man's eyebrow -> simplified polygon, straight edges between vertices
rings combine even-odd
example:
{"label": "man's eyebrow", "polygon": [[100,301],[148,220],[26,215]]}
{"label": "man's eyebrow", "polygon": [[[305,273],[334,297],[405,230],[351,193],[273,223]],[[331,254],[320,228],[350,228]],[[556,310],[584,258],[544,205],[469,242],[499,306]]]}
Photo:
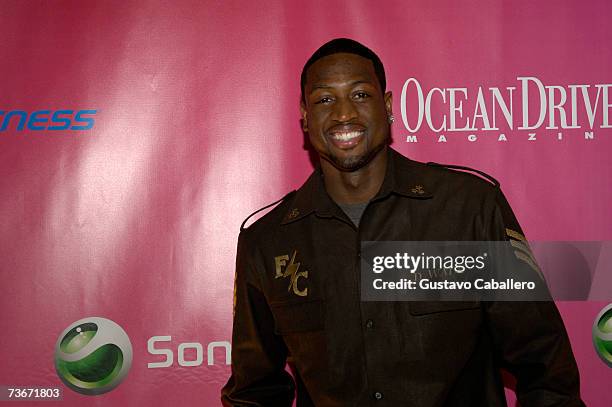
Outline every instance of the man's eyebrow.
{"label": "man's eyebrow", "polygon": [[321,89],[328,89],[332,87],[327,85],[321,84],[316,84],[311,87],[312,90]]}
{"label": "man's eyebrow", "polygon": [[[358,80],[352,81],[347,85],[349,86],[353,86],[359,84],[373,84],[373,82],[369,80],[361,79],[363,80]],[[312,91],[319,89],[328,89],[333,88],[332,86],[325,84],[315,84],[311,87]]]}

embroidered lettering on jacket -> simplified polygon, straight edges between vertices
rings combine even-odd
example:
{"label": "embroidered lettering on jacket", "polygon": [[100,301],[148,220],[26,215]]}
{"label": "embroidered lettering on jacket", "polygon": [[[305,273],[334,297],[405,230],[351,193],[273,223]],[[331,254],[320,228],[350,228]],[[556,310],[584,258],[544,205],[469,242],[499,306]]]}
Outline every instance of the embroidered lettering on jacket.
{"label": "embroidered lettering on jacket", "polygon": [[308,270],[299,271],[300,263],[295,261],[298,250],[294,250],[290,260],[288,255],[275,256],[275,278],[281,278],[290,277],[290,283],[287,291],[291,291],[295,294],[303,297],[308,295],[308,289],[307,287],[302,290],[298,289],[298,281],[300,277],[308,278]]}

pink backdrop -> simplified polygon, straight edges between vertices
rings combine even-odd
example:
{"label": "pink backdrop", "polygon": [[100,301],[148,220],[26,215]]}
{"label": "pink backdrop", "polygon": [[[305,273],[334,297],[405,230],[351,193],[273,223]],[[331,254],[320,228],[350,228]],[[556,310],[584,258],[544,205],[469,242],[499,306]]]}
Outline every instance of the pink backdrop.
{"label": "pink backdrop", "polygon": [[[300,185],[312,169],[299,125],[299,74],[306,59],[322,42],[343,35],[364,42],[379,54],[387,70],[389,90],[394,92],[394,148],[414,159],[467,165],[488,172],[498,178],[528,237],[533,240],[612,240],[612,149],[612,129],[606,126],[605,114],[612,116],[612,90],[603,85],[612,83],[611,3],[607,1],[382,1],[312,1],[308,2],[190,1],[169,2],[13,1],[0,4],[0,112],[21,111],[95,110],[93,127],[87,130],[49,130],[43,120],[42,129],[17,129],[18,117],[0,132],[0,353],[0,385],[62,386],[53,365],[54,346],[59,334],[74,321],[90,316],[107,317],[125,328],[134,349],[132,368],[126,380],[112,392],[94,398],[65,389],[62,404],[73,405],[219,405],[219,390],[230,374],[222,347],[214,350],[214,364],[186,367],[177,365],[177,347],[184,342],[203,344],[230,340],[234,254],[239,225],[248,214]],[[584,400],[591,406],[612,406],[611,371],[594,353],[591,336],[592,321],[606,303],[598,302],[558,303],[569,332],[581,373]],[[466,88],[467,97],[457,92],[455,107],[462,101],[462,115],[455,113],[458,128],[473,119],[480,85],[489,117],[496,109],[499,130],[482,130],[484,119],[476,119],[477,130],[433,132],[423,123],[412,143],[402,117],[402,87],[409,78],[416,78],[426,95],[431,88],[445,89],[431,98],[431,117],[436,127],[451,115],[449,88]],[[571,85],[591,85],[576,88],[576,127],[571,129],[551,129],[548,108],[544,122],[534,130],[521,130],[522,104],[520,77],[536,77],[545,86],[561,86],[569,100],[563,108],[570,127]],[[155,347],[172,349],[175,363],[165,368],[149,368],[147,364],[164,359],[147,351],[147,343],[152,336],[172,336]],[[506,101],[514,86],[512,129],[499,108],[493,109],[491,87],[499,88]],[[413,81],[405,96],[406,118],[411,128],[416,124],[418,100]],[[538,121],[540,97],[534,80],[529,85],[530,124]],[[592,127],[582,88],[591,104]],[[561,112],[553,109],[554,120],[559,127]],[[195,359],[192,349],[184,357]],[[497,141],[502,132],[508,141]],[[437,142],[443,133],[448,142]],[[563,90],[556,89],[557,103]]]}

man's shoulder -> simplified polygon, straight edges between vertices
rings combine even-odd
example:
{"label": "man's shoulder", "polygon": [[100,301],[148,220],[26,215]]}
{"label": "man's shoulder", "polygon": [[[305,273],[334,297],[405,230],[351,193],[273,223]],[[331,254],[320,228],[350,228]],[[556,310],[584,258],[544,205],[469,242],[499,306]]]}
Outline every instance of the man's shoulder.
{"label": "man's shoulder", "polygon": [[482,171],[470,167],[451,164],[442,164],[434,162],[420,162],[401,156],[397,163],[398,182],[404,182],[409,179],[411,183],[418,183],[435,196],[441,193],[448,194],[467,194],[480,196],[495,193],[499,188],[499,182],[490,175]]}
{"label": "man's shoulder", "polygon": [[269,233],[279,226],[291,208],[291,204],[297,191],[292,190],[276,201],[270,203],[258,209],[247,217],[243,222],[241,226],[241,232],[252,236],[256,236]]}

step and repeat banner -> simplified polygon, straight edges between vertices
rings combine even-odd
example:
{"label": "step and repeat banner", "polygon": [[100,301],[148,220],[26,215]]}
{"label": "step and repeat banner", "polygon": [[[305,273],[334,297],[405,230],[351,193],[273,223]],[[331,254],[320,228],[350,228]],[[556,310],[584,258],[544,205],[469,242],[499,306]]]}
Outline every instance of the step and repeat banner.
{"label": "step and repeat banner", "polygon": [[[611,406],[612,352],[608,306],[612,287],[605,284],[606,242],[612,240],[612,27],[612,3],[605,1],[306,1],[2,1],[0,5],[0,383],[3,399],[28,398],[23,403],[59,405],[220,405],[219,394],[230,373],[232,304],[235,254],[240,223],[252,212],[300,186],[313,169],[299,115],[299,77],[303,64],[316,48],[334,37],[349,37],[366,44],[382,58],[394,98],[393,147],[412,159],[470,166],[497,178],[530,241],[592,242],[571,247],[559,263],[570,273],[580,267],[587,300],[558,302],[580,370],[583,397],[588,406]],[[511,389],[507,391],[510,406],[515,404]]]}

